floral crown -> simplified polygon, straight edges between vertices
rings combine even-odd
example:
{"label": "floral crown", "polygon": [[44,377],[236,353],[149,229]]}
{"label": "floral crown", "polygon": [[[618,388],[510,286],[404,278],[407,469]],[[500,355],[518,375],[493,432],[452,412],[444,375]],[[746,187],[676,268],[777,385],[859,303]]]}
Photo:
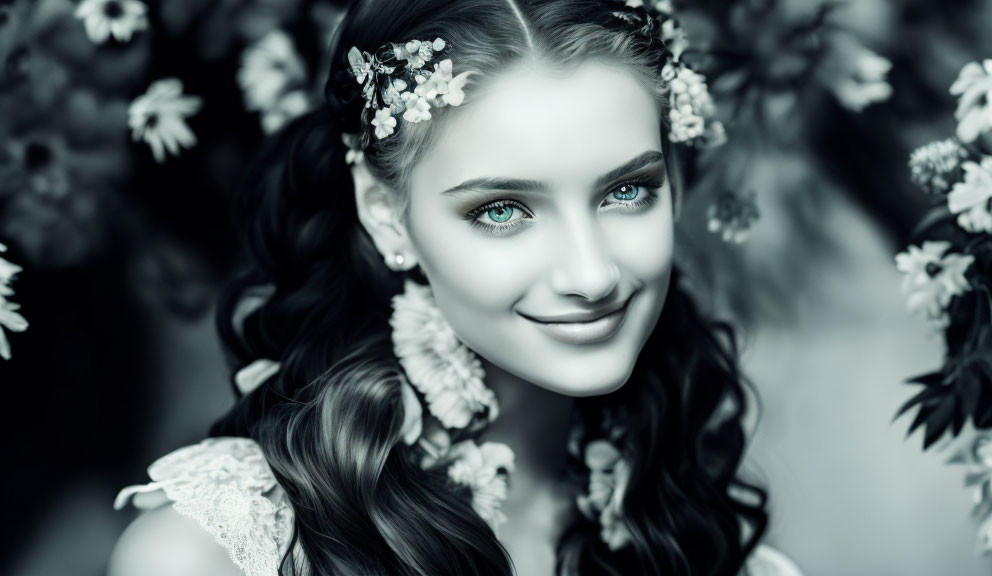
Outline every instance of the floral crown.
{"label": "floral crown", "polygon": [[400,44],[388,43],[372,54],[352,47],[348,54],[351,74],[362,87],[362,94],[366,102],[363,111],[363,129],[359,136],[359,147],[365,149],[373,135],[379,140],[394,134],[398,115],[406,122],[417,123],[431,119],[431,109],[461,105],[464,99],[463,88],[472,72],[466,71],[454,76],[452,70],[452,61],[448,58],[435,62],[431,70],[427,65],[437,59],[437,55],[447,49],[447,42],[440,37],[433,40],[413,40]]}
{"label": "floral crown", "polygon": [[[362,112],[362,128],[358,135],[346,135],[345,140],[351,150],[348,160],[360,158],[359,151],[366,148],[374,136],[378,141],[394,134],[400,117],[406,122],[417,123],[431,119],[431,109],[462,105],[464,98],[463,88],[474,71],[464,71],[454,76],[450,57],[438,61],[438,55],[448,48],[448,42],[439,37],[432,40],[411,40],[404,43],[387,43],[371,54],[353,46],[348,52],[349,70],[352,77],[361,85],[365,105]],[[673,16],[670,0],[649,1],[647,6],[642,0],[628,0],[611,13],[614,23],[634,30],[660,51],[663,62],[661,77],[670,84],[669,139],[674,142],[703,147],[720,145],[726,140],[722,123],[713,119],[715,109],[703,76],[693,71],[679,60],[687,45],[684,33]]]}

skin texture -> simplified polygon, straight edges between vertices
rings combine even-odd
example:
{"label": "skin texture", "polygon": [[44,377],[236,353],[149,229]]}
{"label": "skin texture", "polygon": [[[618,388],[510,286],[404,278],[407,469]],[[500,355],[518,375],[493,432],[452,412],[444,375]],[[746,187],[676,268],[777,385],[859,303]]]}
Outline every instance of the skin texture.
{"label": "skin texture", "polygon": [[[596,178],[644,154],[662,150],[658,107],[650,92],[620,67],[590,60],[566,72],[551,71],[537,62],[523,62],[489,80],[460,107],[446,109],[443,130],[435,146],[426,152],[411,172],[408,224],[376,225],[372,214],[384,213],[374,205],[383,192],[369,184],[368,178],[359,177],[358,203],[363,222],[388,262],[394,252],[404,253],[406,268],[419,263],[433,288],[438,307],[461,340],[483,358],[484,364],[543,388],[571,397],[599,395],[614,391],[625,383],[664,305],[672,268],[673,236],[671,193],[662,159],[599,187]],[[633,297],[618,333],[596,343],[568,344],[552,338],[523,316],[546,317],[604,309]],[[442,192],[472,179],[484,177],[543,181],[546,190],[469,190],[449,195]],[[472,219],[466,213],[497,200],[515,201],[491,213],[486,207]],[[502,218],[513,227],[493,235],[469,222],[497,226]],[[622,187],[627,182],[643,176],[665,183],[653,190],[654,184]],[[654,196],[654,202],[634,206]]]}

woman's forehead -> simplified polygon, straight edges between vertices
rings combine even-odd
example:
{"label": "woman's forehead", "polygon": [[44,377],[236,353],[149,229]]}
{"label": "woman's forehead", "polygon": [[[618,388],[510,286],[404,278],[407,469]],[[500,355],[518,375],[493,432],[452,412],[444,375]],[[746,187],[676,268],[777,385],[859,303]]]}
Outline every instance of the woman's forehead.
{"label": "woman's forehead", "polygon": [[515,66],[486,81],[479,91],[473,92],[463,107],[441,111],[448,114],[432,147],[420,160],[411,175],[412,190],[440,191],[470,179],[482,177],[509,177],[534,179],[562,185],[586,185],[603,173],[649,150],[661,150],[661,127],[655,98],[631,73],[622,68],[598,61],[588,61],[567,72],[550,72],[541,66],[529,63]]}

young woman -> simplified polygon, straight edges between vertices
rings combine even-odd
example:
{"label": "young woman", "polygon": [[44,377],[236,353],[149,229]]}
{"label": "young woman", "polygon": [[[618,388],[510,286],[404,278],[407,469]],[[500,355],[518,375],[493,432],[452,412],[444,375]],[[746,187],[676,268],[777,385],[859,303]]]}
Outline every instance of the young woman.
{"label": "young woman", "polygon": [[223,296],[217,320],[236,367],[240,399],[203,443],[178,450],[151,465],[151,484],[126,488],[117,501],[148,509],[125,531],[110,561],[111,575],[450,575],[653,574],[676,575],[795,574],[787,559],[759,544],[767,519],[764,493],[735,477],[744,446],[745,392],[729,328],[703,319],[673,268],[675,200],[670,141],[704,135],[669,109],[680,68],[662,43],[655,11],[610,0],[371,0],[355,3],[337,31],[325,107],[294,123],[263,156],[240,212],[253,263]]}

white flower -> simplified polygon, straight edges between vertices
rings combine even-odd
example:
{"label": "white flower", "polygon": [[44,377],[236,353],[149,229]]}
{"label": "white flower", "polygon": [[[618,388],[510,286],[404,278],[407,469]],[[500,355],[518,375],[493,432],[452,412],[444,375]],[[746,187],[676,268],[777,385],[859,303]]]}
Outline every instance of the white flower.
{"label": "white flower", "polygon": [[181,147],[189,148],[196,144],[196,138],[185,122],[185,118],[196,113],[202,105],[201,98],[194,96],[182,96],[182,82],[174,77],[153,82],[146,93],[133,100],[129,108],[129,125],[132,130],[132,136],[135,141],[142,139],[149,144],[157,162],[164,162],[166,149],[170,154],[177,155]]}
{"label": "white flower", "polygon": [[676,108],[672,108],[669,113],[670,121],[670,139],[675,142],[686,142],[702,135],[705,131],[705,121],[702,117],[691,112],[686,113]]}
{"label": "white flower", "polygon": [[842,106],[856,112],[860,112],[870,104],[886,100],[892,95],[892,88],[885,78],[891,67],[891,61],[878,55],[865,47],[852,37],[836,37],[827,56],[823,60],[820,71],[821,82],[832,92]]}
{"label": "white flower", "polygon": [[261,116],[261,123],[263,130],[266,134],[271,134],[276,132],[289,122],[307,112],[311,107],[311,100],[308,94],[302,90],[293,90],[280,96],[274,106],[264,111]]}
{"label": "white flower", "polygon": [[953,138],[929,143],[914,150],[911,154],[909,164],[911,172],[911,179],[927,193],[935,195],[947,193],[952,184],[958,177],[962,160],[967,157],[967,151]]}
{"label": "white flower", "polygon": [[750,234],[754,224],[760,216],[756,200],[756,194],[753,190],[744,192],[733,190],[721,192],[709,207],[707,212],[708,222],[708,230],[715,233],[720,232],[723,242],[743,243]]}
{"label": "white flower", "polygon": [[422,68],[433,56],[435,46],[441,46],[442,50],[444,45],[443,40],[437,39],[433,42],[425,41],[413,40],[401,45],[394,45],[394,55],[399,60],[407,60],[409,68],[414,69]]}
{"label": "white flower", "polygon": [[404,292],[393,297],[392,302],[394,310],[390,320],[394,351],[410,382],[424,395],[431,413],[447,428],[463,428],[468,425],[475,413],[488,410],[490,420],[498,416],[498,406],[494,393],[483,384],[484,371],[478,357],[457,339],[451,327],[436,306],[430,288],[407,279]]}
{"label": "white flower", "polygon": [[970,255],[951,254],[943,255],[952,244],[946,241],[925,241],[921,249],[915,246],[910,246],[908,252],[897,254],[895,258],[897,269],[905,274],[902,285],[902,291],[908,296],[907,305],[911,312],[924,311],[928,319],[943,323],[946,319],[946,307],[953,296],[958,296],[972,288],[964,274],[974,260],[974,256]]}
{"label": "white flower", "polygon": [[960,140],[967,143],[974,141],[981,133],[992,129],[992,59],[986,59],[982,63],[972,62],[964,66],[960,72],[958,77],[950,88],[950,93],[959,97],[958,106],[954,115],[958,121],[957,134]]}
{"label": "white flower", "polygon": [[958,215],[958,224],[967,231],[992,233],[992,156],[984,156],[981,160],[981,164],[969,161],[965,161],[962,165],[965,175],[963,181],[955,184],[948,196],[948,206],[951,212]]}
{"label": "white flower", "polygon": [[464,102],[465,95],[463,90],[473,72],[471,71],[465,71],[452,78],[448,84],[448,92],[440,97],[444,104],[452,106],[459,106]]}
{"label": "white flower", "polygon": [[402,400],[404,411],[404,419],[401,426],[400,435],[405,444],[411,445],[419,439],[423,430],[423,411],[422,406],[414,391],[408,382],[406,378],[401,376],[401,388]]}
{"label": "white flower", "polygon": [[704,76],[688,68],[671,67],[670,95],[671,107],[669,114],[670,127],[669,138],[674,142],[690,142],[707,134],[704,145],[721,145],[725,139],[722,124],[719,128],[709,126],[717,121],[711,119],[716,114],[712,98],[709,93]]}
{"label": "white flower", "polygon": [[490,526],[496,532],[500,524],[505,523],[507,519],[501,508],[506,499],[508,490],[507,475],[514,471],[514,454],[509,447],[502,443],[487,442],[478,447],[473,440],[466,440],[453,445],[448,454],[455,459],[448,469],[448,475],[454,482],[470,487],[472,491],[472,507]]}
{"label": "white flower", "polygon": [[623,499],[630,476],[630,467],[613,444],[605,439],[598,439],[587,443],[585,450],[585,464],[590,469],[589,490],[587,494],[579,495],[577,499],[577,506],[584,515],[591,519],[597,519],[601,526],[601,537],[611,550],[618,550],[631,542],[631,535],[623,519],[622,508]]}
{"label": "white flower", "polygon": [[91,41],[98,44],[103,43],[112,35],[119,42],[128,42],[135,31],[148,29],[147,8],[144,3],[139,0],[83,0],[76,9],[75,16],[84,22],[86,32]]}
{"label": "white flower", "polygon": [[418,95],[413,92],[404,92],[402,95],[406,109],[403,115],[403,119],[408,122],[415,123],[428,120],[432,117],[430,112],[431,106],[424,97]]}
{"label": "white flower", "polygon": [[[16,275],[22,268],[0,257],[0,325],[10,331],[15,332],[23,332],[28,327],[28,323],[21,314],[17,312],[20,306],[7,300],[7,296],[12,296],[14,292],[10,285]],[[0,357],[9,360],[11,356],[10,346],[4,331],[0,328]],[[0,252],[5,252],[7,247],[0,243]]]}
{"label": "white flower", "polygon": [[370,122],[375,128],[375,134],[378,139],[382,139],[394,133],[394,130],[397,123],[396,119],[391,116],[391,112],[389,108],[384,108],[382,109],[376,110],[374,119]]}
{"label": "white flower", "polygon": [[282,30],[274,29],[246,49],[241,56],[241,65],[237,74],[238,82],[243,91],[245,106],[248,110],[268,111],[278,106],[281,97],[295,86],[299,86],[306,82],[306,70],[302,58],[295,49],[291,38]]}
{"label": "white flower", "polygon": [[234,379],[236,386],[241,393],[246,395],[250,393],[280,370],[280,363],[267,359],[258,359],[236,372]]}

